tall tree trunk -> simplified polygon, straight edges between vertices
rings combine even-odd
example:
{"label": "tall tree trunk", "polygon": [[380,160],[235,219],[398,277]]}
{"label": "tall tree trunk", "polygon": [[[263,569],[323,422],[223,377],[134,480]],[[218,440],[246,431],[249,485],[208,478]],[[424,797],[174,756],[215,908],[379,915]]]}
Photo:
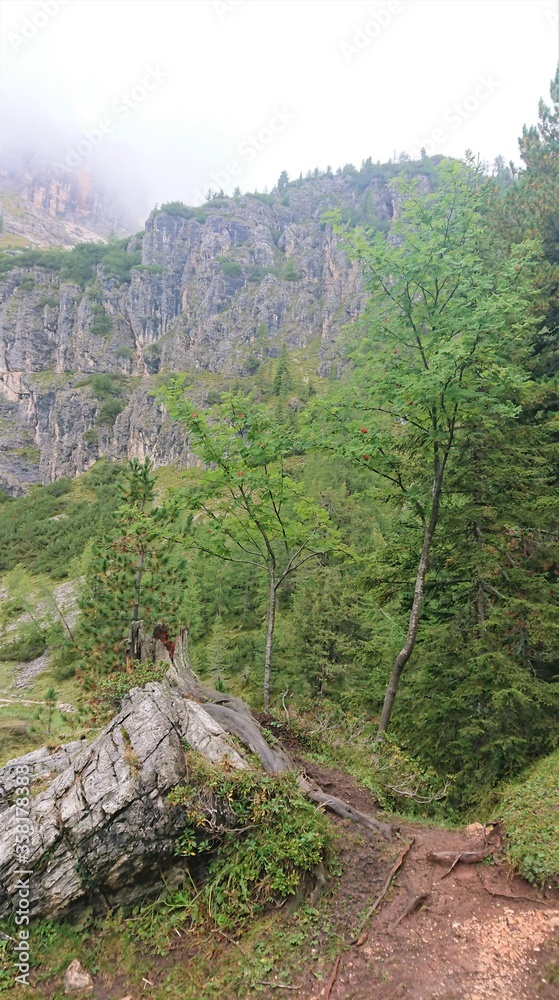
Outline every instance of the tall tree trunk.
{"label": "tall tree trunk", "polygon": [[265,659],[264,688],[264,705],[267,712],[269,708],[271,671],[271,664],[273,637],[275,622],[276,598],[276,587],[275,576],[272,570],[270,574],[270,590],[269,599],[268,622]]}
{"label": "tall tree trunk", "polygon": [[434,533],[438,522],[445,463],[443,461],[436,472],[433,484],[431,516],[425,527],[421,554],[416,576],[414,596],[405,643],[394,660],[392,672],[387,688],[375,741],[379,741],[388,728],[403,669],[411,656],[416,642],[424,596],[425,580]]}

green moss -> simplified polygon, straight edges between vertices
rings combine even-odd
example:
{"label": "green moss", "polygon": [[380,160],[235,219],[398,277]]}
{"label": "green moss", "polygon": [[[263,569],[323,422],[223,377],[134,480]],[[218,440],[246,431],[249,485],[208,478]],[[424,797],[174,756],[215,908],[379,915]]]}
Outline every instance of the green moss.
{"label": "green moss", "polygon": [[31,372],[26,375],[27,379],[39,388],[47,390],[52,389],[63,388],[69,385],[69,381],[72,374],[71,372],[64,373],[56,372],[52,370],[45,370],[37,372]]}

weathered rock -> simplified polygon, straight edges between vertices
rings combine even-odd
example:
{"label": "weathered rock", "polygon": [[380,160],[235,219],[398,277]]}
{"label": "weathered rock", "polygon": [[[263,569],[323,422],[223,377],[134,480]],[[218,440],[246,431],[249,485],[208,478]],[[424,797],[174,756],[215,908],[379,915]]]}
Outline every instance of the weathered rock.
{"label": "weathered rock", "polygon": [[67,969],[64,978],[64,985],[65,993],[70,994],[92,989],[93,987],[93,980],[91,976],[81,965],[78,959],[74,959]]}
{"label": "weathered rock", "polygon": [[[186,861],[177,858],[177,840],[187,824],[186,810],[169,802],[168,793],[178,785],[191,785],[199,810],[217,833],[235,821],[226,803],[204,789],[189,772],[185,747],[196,749],[213,763],[240,770],[248,765],[227,734],[233,732],[250,751],[259,755],[265,769],[274,774],[295,766],[280,746],[269,746],[259,725],[243,701],[203,686],[190,667],[185,629],[177,641],[174,658],[163,681],[132,689],[124,699],[119,713],[91,743],[76,752],[75,744],[60,750],[56,759],[60,773],[31,803],[23,821],[14,791],[22,766],[32,769],[24,773],[37,776],[50,762],[38,752],[8,763],[0,774],[7,795],[16,799],[4,812],[0,842],[0,918],[10,915],[17,901],[21,867],[32,873],[29,878],[29,915],[58,918],[88,904],[98,909],[108,906],[127,905],[160,891],[164,884],[178,884],[184,876]],[[391,836],[391,827],[323,792],[303,775],[299,782],[302,791],[318,804],[387,838]],[[131,643],[141,660],[165,657],[166,649],[145,635],[139,626]],[[22,821],[26,824],[29,839],[23,862],[18,841]]]}
{"label": "weathered rock", "polygon": [[[141,243],[142,265],[132,271],[131,282],[120,284],[99,266],[94,288],[61,281],[58,272],[38,267],[8,271],[0,283],[0,391],[11,427],[0,456],[0,485],[15,495],[31,483],[81,473],[102,455],[120,460],[150,454],[156,465],[177,462],[185,467],[192,462],[187,442],[153,398],[154,378],[159,372],[243,373],[261,358],[278,356],[283,342],[293,349],[319,344],[319,367],[326,372],[335,356],[340,330],[361,313],[366,298],[360,265],[349,262],[332,227],[322,222],[323,211],[339,206],[351,212],[373,205],[379,219],[388,220],[392,213],[392,196],[378,178],[360,192],[347,176],[311,180],[290,189],[287,201],[276,196],[265,203],[249,195],[193,211],[190,218],[158,212],[149,217]],[[113,423],[102,423],[102,403],[83,382],[84,376],[102,372],[122,375],[122,411]],[[95,332],[99,308],[106,321],[106,332]],[[131,252],[141,244],[135,237],[128,244]]]}
{"label": "weathered rock", "polygon": [[[166,683],[151,683],[143,689],[133,689],[124,700],[121,711],[96,739],[78,753],[45,791],[32,800],[29,818],[31,832],[27,865],[32,871],[29,914],[59,917],[89,900],[95,906],[127,904],[162,886],[162,879],[169,873],[177,875],[176,841],[186,822],[183,809],[169,804],[165,796],[178,784],[188,782],[184,749],[185,742],[201,751],[214,763],[227,759],[230,767],[242,768],[245,764],[219,724],[199,705],[182,697]],[[11,805],[3,814],[3,828],[0,843],[0,916],[8,915],[17,883],[20,863],[16,854],[16,805]],[[215,809],[217,804],[208,801],[208,808]]]}
{"label": "weathered rock", "polygon": [[9,762],[0,769],[0,812],[11,805],[15,789],[19,786],[16,777],[23,772],[16,770],[23,765],[26,769],[26,773],[31,783],[54,776],[67,768],[76,755],[84,748],[84,740],[77,740],[62,746],[42,747]]}

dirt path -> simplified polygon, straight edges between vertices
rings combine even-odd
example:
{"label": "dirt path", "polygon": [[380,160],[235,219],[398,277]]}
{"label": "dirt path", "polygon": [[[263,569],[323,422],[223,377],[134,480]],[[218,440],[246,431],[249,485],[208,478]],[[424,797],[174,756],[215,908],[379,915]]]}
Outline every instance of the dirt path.
{"label": "dirt path", "polygon": [[[498,829],[486,831],[480,826],[457,831],[410,824],[400,826],[400,839],[389,844],[348,823],[334,818],[339,837],[341,871],[317,905],[321,921],[296,948],[287,967],[279,955],[255,978],[253,946],[273,944],[274,936],[293,932],[288,908],[266,927],[270,942],[259,938],[248,945],[242,935],[238,941],[221,932],[192,934],[188,927],[173,931],[163,952],[147,950],[145,968],[135,974],[121,969],[119,951],[95,976],[90,1000],[154,1000],[209,997],[225,1000],[275,1000],[279,997],[296,997],[300,1000],[559,1000],[559,892],[550,889],[540,892],[510,873],[502,854]],[[325,790],[343,798],[362,811],[375,811],[371,794],[347,774],[301,759],[292,740],[288,749]],[[492,851],[492,857],[476,864],[436,864],[432,853],[475,851]],[[42,968],[41,988],[32,995],[40,1000],[62,995],[62,970],[53,976],[50,969]],[[193,994],[188,969],[207,951],[204,961],[196,966],[200,990]],[[413,840],[400,868],[384,894],[395,861]],[[379,896],[381,901],[373,914],[364,919]],[[262,962],[268,953],[259,951],[255,961]],[[219,991],[210,987],[218,974]],[[227,968],[235,983],[222,977]],[[108,938],[104,950],[115,946]]]}
{"label": "dirt path", "polygon": [[[365,925],[356,945],[347,942],[326,984],[302,983],[296,995],[302,1000],[430,1000],[548,1000],[559,997],[559,892],[541,893],[519,878],[514,878],[505,863],[458,864],[447,874],[450,864],[436,864],[429,856],[434,852],[482,851],[492,846],[499,858],[499,832],[491,832],[486,842],[483,827],[462,832],[407,825],[400,830],[404,844],[416,838],[382,904]],[[367,794],[344,775],[313,765],[309,768],[317,780],[326,779],[334,791],[364,808]]]}

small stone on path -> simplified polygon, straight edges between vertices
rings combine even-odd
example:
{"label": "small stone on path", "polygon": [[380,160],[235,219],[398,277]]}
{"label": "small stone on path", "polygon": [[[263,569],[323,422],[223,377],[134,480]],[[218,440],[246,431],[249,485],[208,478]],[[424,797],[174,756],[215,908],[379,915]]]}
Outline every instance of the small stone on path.
{"label": "small stone on path", "polygon": [[64,983],[65,993],[68,994],[85,990],[89,990],[93,988],[93,981],[91,976],[81,965],[79,961],[75,958],[69,966],[66,971],[64,979]]}

